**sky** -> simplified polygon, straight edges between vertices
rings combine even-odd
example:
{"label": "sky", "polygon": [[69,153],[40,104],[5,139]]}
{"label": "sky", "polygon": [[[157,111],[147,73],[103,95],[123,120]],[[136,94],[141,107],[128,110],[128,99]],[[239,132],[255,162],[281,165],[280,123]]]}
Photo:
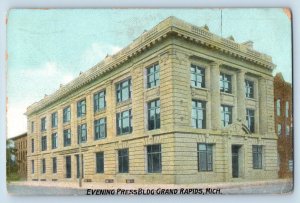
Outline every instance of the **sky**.
{"label": "sky", "polygon": [[8,72],[7,84],[8,106],[8,137],[14,137],[27,131],[26,109],[29,105],[42,99],[45,94],[49,95],[57,90],[61,84],[67,83],[102,60],[108,54],[114,54],[129,44],[146,30],[150,29],[169,16],[173,16],[198,26],[208,25],[210,32],[225,37],[233,36],[236,42],[240,43],[250,40],[254,42],[254,49],[270,55],[277,66],[273,73],[282,72],[285,81],[292,82],[291,22],[287,14],[281,9],[222,9],[222,19],[220,9],[138,9],[69,9],[32,10],[28,9],[14,10],[9,11],[7,30],[7,51],[8,55],[7,66]]}

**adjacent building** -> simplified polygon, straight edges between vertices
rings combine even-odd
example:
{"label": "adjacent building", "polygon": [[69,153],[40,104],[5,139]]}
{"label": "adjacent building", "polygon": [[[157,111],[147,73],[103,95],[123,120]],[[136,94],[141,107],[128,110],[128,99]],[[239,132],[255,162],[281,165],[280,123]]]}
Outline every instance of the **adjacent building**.
{"label": "adjacent building", "polygon": [[293,93],[291,84],[285,81],[281,73],[277,73],[274,79],[274,99],[275,107],[274,105],[275,121],[275,130],[278,137],[278,143],[279,165],[279,178],[286,178],[293,177],[293,129],[292,120],[293,116],[292,114],[293,110],[292,103],[292,97]]}
{"label": "adjacent building", "polygon": [[175,183],[173,184],[271,179],[278,177],[277,151],[277,138],[274,127],[274,96],[272,71],[275,66],[270,56],[253,50],[253,42],[238,43],[234,41],[233,37],[223,38],[210,32],[207,26],[199,27],[185,22],[174,17],[169,17],[150,30],[144,33],[115,55],[110,56],[69,83],[60,87],[56,92],[29,106],[26,113],[28,120],[28,179],[43,181],[76,181],[81,175],[84,181],[131,183]]}
{"label": "adjacent building", "polygon": [[10,139],[14,142],[14,146],[16,150],[15,156],[17,165],[18,166],[18,170],[17,172],[20,177],[21,180],[26,180],[27,178],[27,133],[23,133],[23,134],[17,136]]}

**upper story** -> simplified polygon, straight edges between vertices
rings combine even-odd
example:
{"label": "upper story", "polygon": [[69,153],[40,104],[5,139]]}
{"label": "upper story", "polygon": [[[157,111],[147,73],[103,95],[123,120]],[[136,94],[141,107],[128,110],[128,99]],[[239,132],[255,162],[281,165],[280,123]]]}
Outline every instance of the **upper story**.
{"label": "upper story", "polygon": [[[207,26],[201,27],[194,26],[172,17],[170,17],[136,39],[133,43],[116,54],[107,58],[68,84],[61,86],[59,90],[38,102],[31,105],[27,108],[29,138],[34,144],[37,139],[37,145],[47,142],[51,144],[51,137],[56,134],[58,146],[77,146],[80,140],[87,144],[98,142],[108,142],[171,132],[210,133],[221,133],[225,127],[239,120],[246,125],[253,135],[270,136],[274,133],[273,94],[273,84],[272,71],[274,67],[271,57],[253,50],[250,42],[239,44],[232,39],[224,39],[209,32]],[[104,139],[97,139],[103,137],[102,131],[106,132]]]}

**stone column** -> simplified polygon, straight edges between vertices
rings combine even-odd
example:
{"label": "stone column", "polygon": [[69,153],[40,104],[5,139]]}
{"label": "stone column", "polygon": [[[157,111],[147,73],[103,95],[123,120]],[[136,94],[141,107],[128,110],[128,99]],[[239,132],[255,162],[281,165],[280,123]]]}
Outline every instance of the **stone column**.
{"label": "stone column", "polygon": [[246,124],[246,117],[245,100],[245,72],[244,70],[240,70],[237,75],[237,119],[241,121],[242,121],[242,123]]}
{"label": "stone column", "polygon": [[216,129],[220,129],[220,87],[219,82],[220,78],[220,74],[219,63],[217,62],[212,62],[210,68],[210,77],[211,83],[210,87],[211,95],[211,129],[218,130]]}
{"label": "stone column", "polygon": [[267,102],[266,98],[267,94],[266,89],[266,79],[262,77],[260,77],[258,82],[259,86],[258,88],[259,90],[258,94],[259,96],[259,132],[260,134],[264,134],[267,133]]}

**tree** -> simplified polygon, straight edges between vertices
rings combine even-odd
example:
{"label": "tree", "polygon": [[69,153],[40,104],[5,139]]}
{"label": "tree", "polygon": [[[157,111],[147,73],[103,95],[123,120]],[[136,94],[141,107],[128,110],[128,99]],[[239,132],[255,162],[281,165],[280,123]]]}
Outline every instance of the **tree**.
{"label": "tree", "polygon": [[18,179],[18,177],[17,173],[18,167],[16,161],[16,155],[15,155],[17,150],[15,148],[13,141],[8,139],[6,142],[6,172],[7,180],[8,182],[12,180]]}

